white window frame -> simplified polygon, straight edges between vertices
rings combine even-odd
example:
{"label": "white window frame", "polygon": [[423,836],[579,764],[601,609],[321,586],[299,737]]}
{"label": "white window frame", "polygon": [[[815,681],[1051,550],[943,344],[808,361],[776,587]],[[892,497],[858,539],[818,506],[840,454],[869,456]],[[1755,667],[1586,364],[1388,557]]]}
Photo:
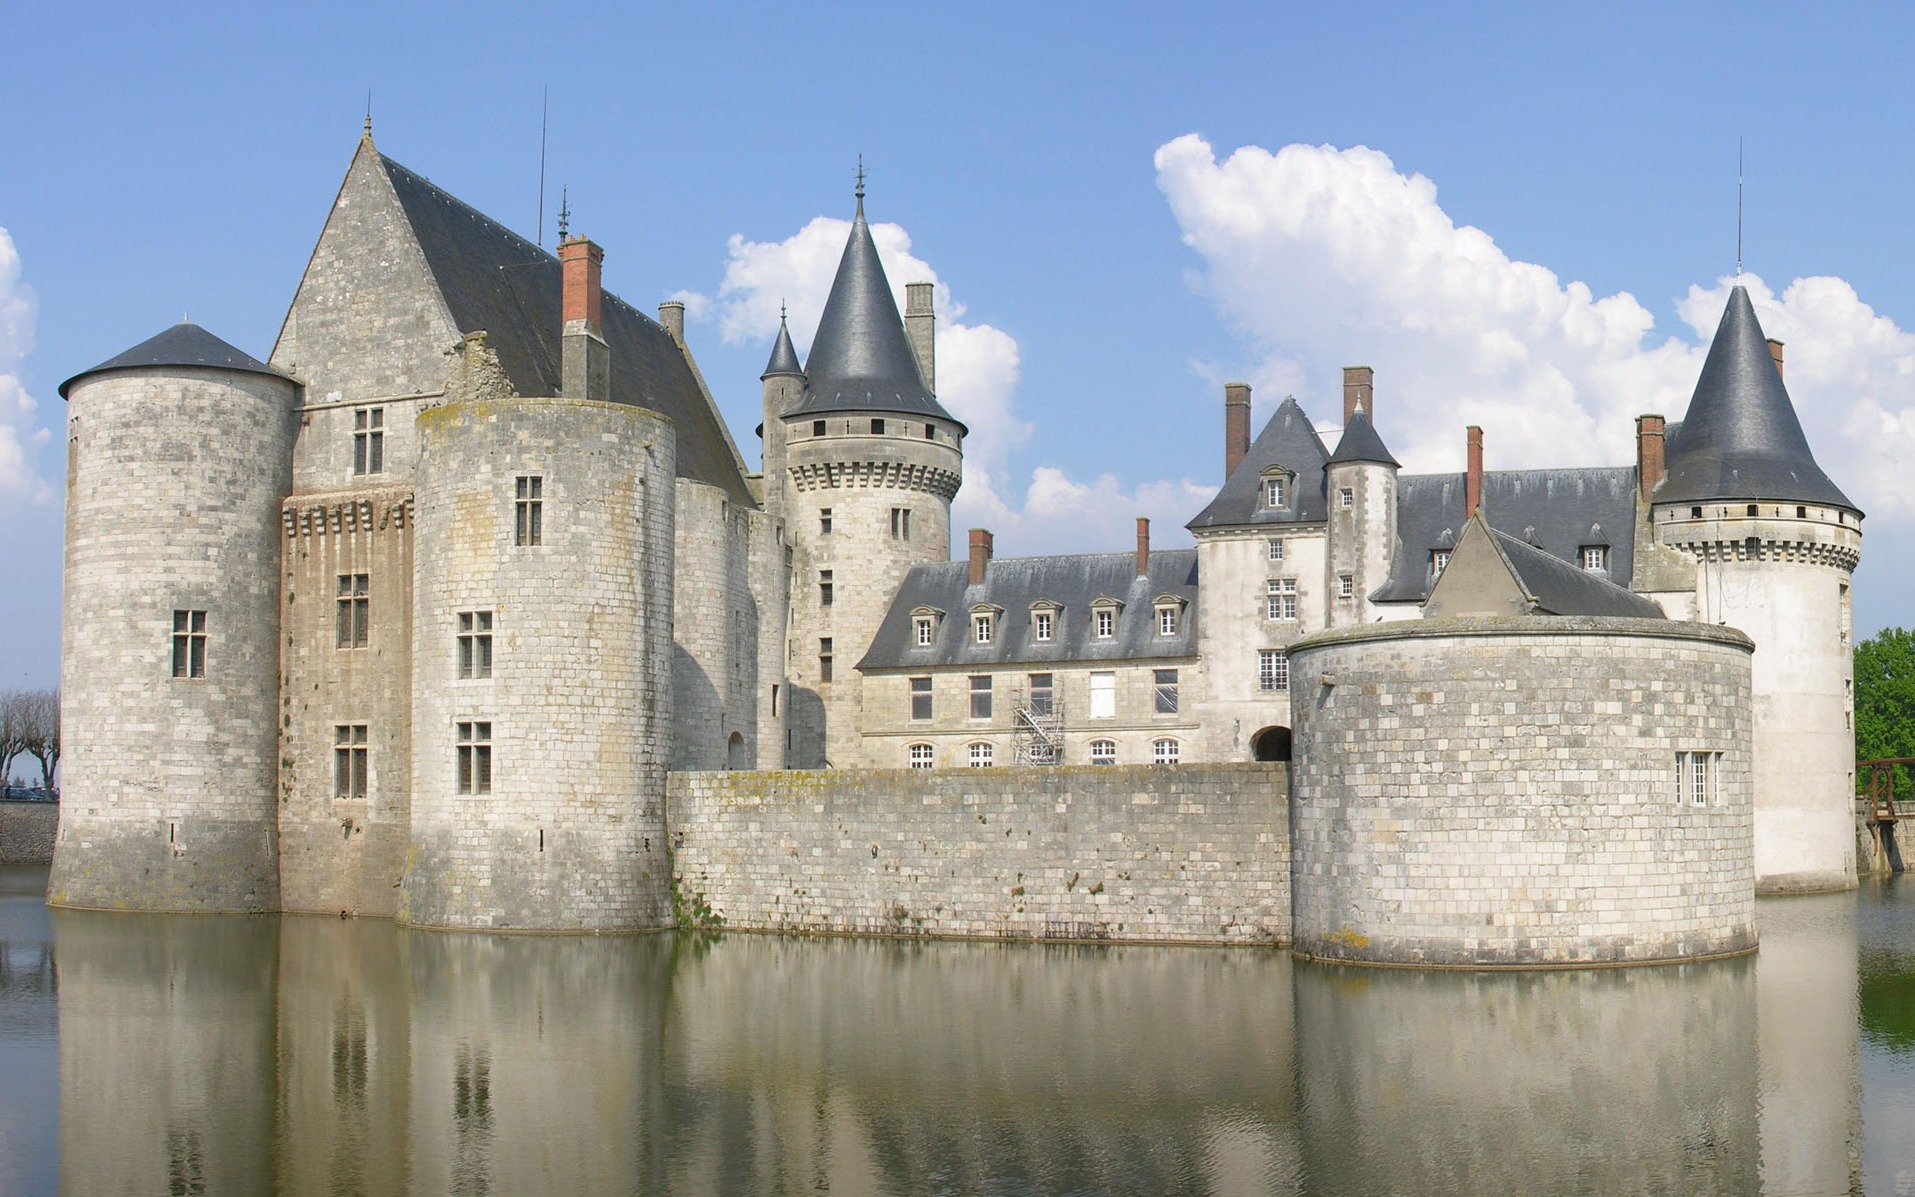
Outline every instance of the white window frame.
{"label": "white window frame", "polygon": [[1114,671],[1094,671],[1089,674],[1089,694],[1088,717],[1094,719],[1110,719],[1116,717],[1116,675]]}
{"label": "white window frame", "polygon": [[985,768],[994,766],[994,749],[992,743],[979,741],[968,744],[967,755],[967,766],[973,768]]}
{"label": "white window frame", "polygon": [[1720,798],[1721,752],[1696,750],[1676,753],[1677,804],[1700,808],[1718,805]]}
{"label": "white window frame", "polygon": [[490,721],[476,720],[460,720],[455,728],[457,742],[455,787],[460,795],[481,795],[491,793],[493,788],[492,725]]}
{"label": "white window frame", "polygon": [[1282,538],[1268,538],[1267,543],[1267,560],[1271,562],[1282,562],[1285,558],[1284,542]]}
{"label": "white window frame", "polygon": [[1297,620],[1297,582],[1295,578],[1273,578],[1267,580],[1265,601],[1267,621],[1293,622]]}
{"label": "white window frame", "polygon": [[1338,503],[1340,508],[1347,509],[1354,508],[1354,488],[1341,486],[1338,490]]}
{"label": "white window frame", "polygon": [[1581,568],[1587,572],[1608,571],[1608,545],[1586,545],[1581,547]]}
{"label": "white window frame", "polygon": [[1264,692],[1280,692],[1289,690],[1289,665],[1285,649],[1261,649],[1259,653],[1259,689]]}
{"label": "white window frame", "polygon": [[1340,573],[1338,577],[1339,597],[1343,599],[1355,598],[1354,577],[1352,573]]}
{"label": "white window frame", "polygon": [[542,544],[543,475],[515,476],[515,523],[514,544],[519,547],[538,546]]}
{"label": "white window frame", "polygon": [[1094,613],[1095,622],[1094,626],[1096,638],[1100,640],[1106,640],[1114,638],[1116,621],[1116,608],[1106,606],[1097,608]]}
{"label": "white window frame", "polygon": [[984,645],[992,643],[994,635],[994,616],[989,613],[973,613],[973,635],[974,643]]}
{"label": "white window frame", "polygon": [[1153,758],[1153,763],[1159,765],[1170,765],[1179,763],[1180,757],[1180,742],[1173,738],[1161,738],[1154,741],[1152,746]]}
{"label": "white window frame", "polygon": [[1032,618],[1033,634],[1034,640],[1038,642],[1050,642],[1054,639],[1055,619],[1055,613],[1048,609],[1041,609],[1033,612]]}
{"label": "white window frame", "polygon": [[910,743],[907,752],[907,767],[911,769],[930,769],[934,767],[935,761],[935,748],[931,743]]}
{"label": "white window frame", "polygon": [[1110,739],[1097,739],[1090,742],[1088,749],[1089,755],[1089,760],[1092,765],[1115,765],[1117,761],[1117,745],[1115,741]]}
{"label": "white window frame", "polygon": [[1280,473],[1263,476],[1260,493],[1263,507],[1268,508],[1280,508],[1285,506],[1287,478]]}
{"label": "white window frame", "polygon": [[1157,608],[1157,634],[1161,637],[1171,637],[1178,634],[1178,612],[1175,606],[1166,604]]}
{"label": "white window frame", "polygon": [[174,609],[173,614],[172,655],[172,677],[180,679],[203,679],[206,675],[207,629],[208,612],[204,609]]}
{"label": "white window frame", "polygon": [[1440,577],[1450,560],[1451,554],[1450,550],[1437,549],[1431,551],[1429,575],[1432,581]]}
{"label": "white window frame", "polygon": [[335,725],[335,799],[365,799],[369,793],[369,744],[368,725],[364,723]]}
{"label": "white window frame", "polygon": [[915,647],[929,647],[935,644],[935,622],[934,617],[927,615],[913,617],[914,637]]}

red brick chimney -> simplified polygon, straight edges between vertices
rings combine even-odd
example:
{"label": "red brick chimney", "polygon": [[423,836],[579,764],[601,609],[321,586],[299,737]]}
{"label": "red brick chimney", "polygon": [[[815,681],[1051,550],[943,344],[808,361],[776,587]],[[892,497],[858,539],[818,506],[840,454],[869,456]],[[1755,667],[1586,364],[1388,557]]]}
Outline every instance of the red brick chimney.
{"label": "red brick chimney", "polygon": [[558,256],[562,266],[562,320],[568,324],[581,320],[595,332],[601,328],[602,287],[601,282],[603,251],[597,244],[582,236],[563,241],[558,248]]}
{"label": "red brick chimney", "polygon": [[1647,414],[1637,417],[1637,465],[1640,496],[1646,501],[1666,474],[1665,457],[1665,418],[1660,415]]}
{"label": "red brick chimney", "polygon": [[1150,551],[1149,519],[1145,517],[1138,517],[1136,521],[1136,574],[1140,577],[1147,575]]}
{"label": "red brick chimney", "polygon": [[971,529],[969,533],[969,565],[968,578],[969,584],[974,586],[982,584],[985,578],[986,566],[993,554],[993,535],[986,529]]}
{"label": "red brick chimney", "polygon": [[1767,344],[1777,372],[1779,377],[1783,375],[1784,365],[1784,343],[1774,338],[1768,338]]}
{"label": "red brick chimney", "polygon": [[1359,405],[1365,411],[1374,426],[1376,418],[1373,403],[1373,368],[1366,366],[1352,366],[1343,368],[1344,408],[1344,425],[1346,428]]}
{"label": "red brick chimney", "polygon": [[601,284],[602,248],[584,237],[576,237],[561,242],[557,250],[562,270],[561,394],[568,398],[604,401],[609,399],[609,352],[601,331],[602,288]]}
{"label": "red brick chimney", "polygon": [[1234,473],[1246,455],[1251,442],[1250,426],[1251,420],[1251,387],[1244,383],[1226,383],[1224,387],[1225,401],[1225,476],[1226,480]]}
{"label": "red brick chimney", "polygon": [[1474,516],[1480,508],[1481,503],[1483,476],[1483,446],[1482,431],[1479,426],[1468,426],[1467,433],[1468,462],[1466,481],[1466,519]]}

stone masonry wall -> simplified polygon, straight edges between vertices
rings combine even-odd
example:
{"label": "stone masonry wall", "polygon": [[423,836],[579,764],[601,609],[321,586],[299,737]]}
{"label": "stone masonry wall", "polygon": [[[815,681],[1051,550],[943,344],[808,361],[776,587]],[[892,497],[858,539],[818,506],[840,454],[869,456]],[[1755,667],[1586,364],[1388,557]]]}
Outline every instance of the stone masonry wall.
{"label": "stone masonry wall", "polygon": [[[1432,619],[1356,628],[1314,636],[1292,648],[1296,725],[1293,805],[1296,948],[1323,958],[1429,965],[1562,965],[1670,960],[1746,950],[1755,947],[1749,640],[1731,629],[1661,619]],[[1697,805],[1676,754],[1714,752],[1705,802]]]}
{"label": "stone masonry wall", "polygon": [[56,803],[0,801],[0,864],[43,864],[51,860],[58,823],[59,807]]}
{"label": "stone masonry wall", "polygon": [[681,910],[706,907],[730,929],[793,932],[1250,944],[1288,942],[1290,920],[1286,774],[1282,765],[1231,765],[671,774],[667,813]]}

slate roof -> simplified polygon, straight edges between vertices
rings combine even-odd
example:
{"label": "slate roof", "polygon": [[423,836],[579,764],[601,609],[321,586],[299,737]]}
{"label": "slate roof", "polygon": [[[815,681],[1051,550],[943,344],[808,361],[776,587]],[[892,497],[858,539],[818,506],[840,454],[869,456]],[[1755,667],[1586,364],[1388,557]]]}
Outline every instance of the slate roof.
{"label": "slate roof", "polygon": [[1336,449],[1327,460],[1331,463],[1352,462],[1369,462],[1385,464],[1395,467],[1401,466],[1390,453],[1365,412],[1359,407],[1354,413],[1343,432]]}
{"label": "slate roof", "polygon": [[[1195,549],[1152,551],[1146,576],[1137,577],[1134,552],[996,559],[988,562],[983,584],[970,587],[968,561],[919,565],[908,572],[859,668],[865,670],[1109,661],[1195,657],[1197,650],[1197,553]],[[1040,643],[1030,638],[1031,606],[1042,600],[1060,605],[1053,641]],[[981,646],[971,641],[971,609],[981,603],[1002,609],[992,643]],[[1124,604],[1111,640],[1095,640],[1092,602],[1110,597]],[[1175,637],[1157,637],[1154,601],[1167,594],[1184,600]],[[921,648],[914,645],[912,612],[925,606],[943,612],[934,644]]]}
{"label": "slate roof", "polygon": [[[1294,397],[1286,397],[1210,504],[1185,526],[1193,531],[1205,528],[1323,521],[1328,517],[1324,488],[1324,467],[1330,454]],[[1294,493],[1287,507],[1273,509],[1262,506],[1261,476],[1271,465],[1280,465],[1296,474]]]}
{"label": "slate roof", "polygon": [[1666,476],[1651,496],[1656,503],[1722,500],[1779,500],[1821,503],[1858,510],[1816,464],[1744,286],[1734,286],[1682,424],[1668,428],[1665,443]]}
{"label": "slate roof", "polygon": [[1521,540],[1492,528],[1489,534],[1514,577],[1534,602],[1536,613],[1559,616],[1613,616],[1647,618],[1665,618],[1662,609],[1655,602]]}
{"label": "slate roof", "polygon": [[[525,396],[554,396],[560,392],[562,271],[557,258],[383,154],[380,160],[456,326],[463,334],[483,330],[514,390]],[[601,307],[602,331],[610,353],[610,400],[651,409],[673,420],[677,434],[677,476],[719,487],[736,504],[757,506],[744,479],[744,467],[713,404],[698,381],[682,349],[663,326],[608,291]]]}
{"label": "slate roof", "polygon": [[127,350],[62,382],[57,391],[65,399],[71,386],[85,378],[109,371],[166,367],[197,367],[260,374],[283,379],[289,378],[283,372],[254,358],[197,325],[184,321]]}
{"label": "slate roof", "polygon": [[803,372],[809,382],[804,397],[785,415],[795,417],[845,411],[880,411],[935,418],[964,426],[947,413],[924,382],[866,222],[860,193],[856,217]]}
{"label": "slate roof", "polygon": [[785,317],[781,314],[780,328],[765,370],[761,375],[761,380],[778,375],[793,375],[802,377],[803,372],[790,335]]}
{"label": "slate roof", "polygon": [[[1636,486],[1634,466],[1485,472],[1481,508],[1491,528],[1535,545],[1568,563],[1584,545],[1609,545],[1608,578],[1624,584],[1632,577]],[[1389,579],[1369,597],[1375,602],[1420,602],[1429,595],[1431,550],[1452,548],[1465,525],[1465,474],[1399,475],[1397,482],[1398,542]]]}

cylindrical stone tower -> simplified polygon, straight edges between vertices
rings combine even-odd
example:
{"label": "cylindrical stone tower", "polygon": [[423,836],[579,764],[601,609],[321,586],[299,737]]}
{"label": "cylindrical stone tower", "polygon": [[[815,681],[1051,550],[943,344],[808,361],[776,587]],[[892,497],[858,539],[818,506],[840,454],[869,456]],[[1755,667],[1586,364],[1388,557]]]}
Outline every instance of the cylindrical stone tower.
{"label": "cylindrical stone tower", "polygon": [[402,923],[449,928],[606,931],[660,928],[672,922],[663,802],[672,718],[672,628],[675,435],[669,421],[648,409],[610,402],[544,398],[452,403],[419,415],[413,718],[414,757],[411,848],[398,911]]}
{"label": "cylindrical stone tower", "polygon": [[[1355,407],[1338,445],[1326,464],[1328,523],[1325,590],[1331,628],[1373,622],[1379,617],[1368,596],[1387,582],[1396,545],[1396,481],[1399,465],[1380,439],[1365,408]],[[1362,369],[1362,388],[1368,394],[1369,369]]]}
{"label": "cylindrical stone tower", "polygon": [[297,388],[292,380],[194,325],[183,323],[61,385],[69,404],[62,677],[63,801],[49,890],[53,905],[163,911],[240,912],[278,909],[277,752],[280,506],[289,490]]}

